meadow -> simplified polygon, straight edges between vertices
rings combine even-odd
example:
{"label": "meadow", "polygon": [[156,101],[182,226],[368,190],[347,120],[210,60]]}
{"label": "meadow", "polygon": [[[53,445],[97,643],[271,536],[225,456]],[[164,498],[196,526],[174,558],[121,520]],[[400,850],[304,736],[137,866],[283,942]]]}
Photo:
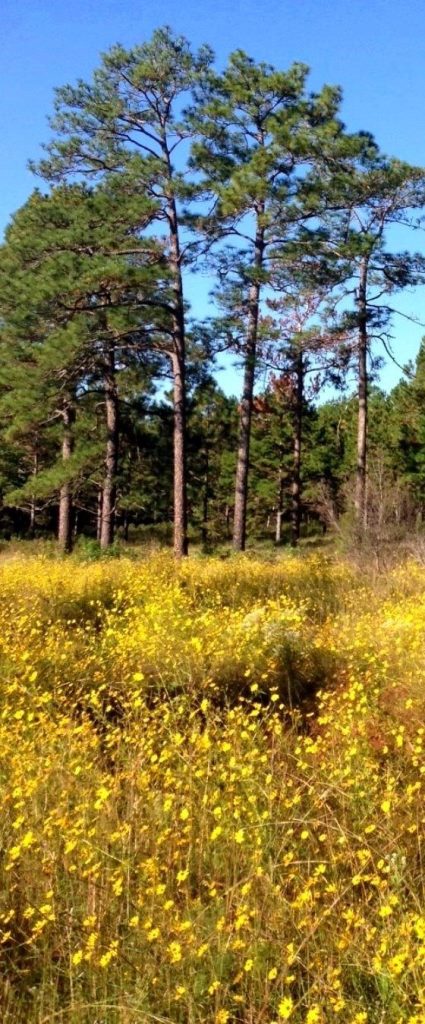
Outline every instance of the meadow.
{"label": "meadow", "polygon": [[284,555],[269,560],[252,555],[224,558],[193,557],[177,564],[167,552],[87,562],[25,550],[0,556],[0,780],[0,1011],[3,1024],[272,1024],[380,1024],[425,1024],[424,788],[425,686],[425,567],[411,560],[374,578],[343,560],[316,554]]}

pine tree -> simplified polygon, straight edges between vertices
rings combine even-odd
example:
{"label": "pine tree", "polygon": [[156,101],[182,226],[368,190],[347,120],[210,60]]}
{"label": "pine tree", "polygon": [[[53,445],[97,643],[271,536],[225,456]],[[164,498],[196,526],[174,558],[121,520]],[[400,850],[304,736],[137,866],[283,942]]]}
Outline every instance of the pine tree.
{"label": "pine tree", "polygon": [[[54,421],[62,423],[61,460],[38,476],[37,490],[60,491],[59,540],[63,550],[70,550],[72,539],[71,502],[73,477],[80,475],[84,454],[84,439],[79,434],[79,452],[74,451],[76,409],[93,389],[102,394],[106,413],[106,450],[102,513],[101,545],[105,547],[112,542],[115,507],[115,483],[118,449],[118,419],[117,358],[121,369],[151,346],[152,331],[162,336],[164,325],[162,313],[154,320],[152,298],[163,286],[162,249],[140,236],[141,224],[150,217],[152,203],[116,192],[116,182],[112,181],[91,191],[79,185],[57,187],[48,197],[35,193],[14,219],[6,235],[0,266],[0,306],[4,320],[3,337],[12,371],[3,382],[10,406],[29,410],[41,429]],[[91,445],[87,448],[90,462]]]}
{"label": "pine tree", "polygon": [[423,337],[415,363],[406,367],[406,375],[394,389],[390,397],[391,405],[391,444],[395,474],[407,482],[415,497],[419,513],[422,519],[425,511],[425,340]]}
{"label": "pine tree", "polygon": [[232,482],[234,471],[234,454],[237,437],[237,407],[234,399],[226,397],[211,376],[207,375],[195,386],[190,397],[188,424],[188,449],[190,454],[189,471],[189,497],[192,522],[199,528],[202,545],[207,550],[216,540],[227,539],[227,513],[232,500]]}
{"label": "pine tree", "polygon": [[81,82],[75,87],[66,86],[56,92],[56,115],[51,124],[56,135],[48,148],[49,158],[41,162],[38,171],[50,180],[79,174],[85,177],[107,178],[111,173],[124,175],[122,186],[134,196],[147,196],[156,203],[151,225],[165,240],[164,250],[170,277],[170,292],[167,301],[170,324],[167,330],[167,349],[172,365],[174,385],[174,533],[175,553],[179,556],[187,554],[186,418],[186,343],[183,268],[192,261],[193,249],[185,228],[186,220],[181,206],[193,199],[197,190],[194,178],[187,180],[187,169],[177,170],[174,163],[180,151],[182,165],[191,133],[189,121],[181,109],[197,84],[207,73],[213,56],[206,46],[193,54],[186,39],[175,35],[167,27],[154,32],[151,41],[127,50],[117,44],[104,56],[90,83]]}
{"label": "pine tree", "polygon": [[329,255],[339,264],[341,277],[345,282],[342,294],[345,303],[348,295],[354,298],[354,311],[343,313],[341,325],[355,334],[354,347],[357,362],[358,400],[356,514],[360,537],[366,528],[366,507],[369,365],[372,355],[372,343],[375,338],[385,339],[394,309],[387,298],[400,289],[424,280],[425,261],[420,254],[412,252],[393,253],[386,244],[389,226],[399,223],[415,225],[415,212],[422,208],[425,198],[425,172],[400,161],[383,157],[375,146],[371,146],[369,153],[365,150],[361,160],[348,160],[329,184],[331,205],[338,211],[328,215],[329,237]]}
{"label": "pine tree", "polygon": [[220,301],[225,307],[225,315],[233,325],[236,349],[243,353],[244,363],[235,492],[234,547],[241,551],[245,545],[251,422],[259,342],[263,333],[267,334],[267,321],[261,316],[261,305],[276,268],[286,261],[287,273],[297,258],[296,241],[301,225],[312,218],[317,222],[317,184],[306,190],[305,183],[310,168],[340,151],[343,126],[336,118],[340,97],[340,90],[326,87],[317,96],[305,94],[307,67],[295,63],[286,73],[264,63],[257,64],[240,50],[232,55],[222,76],[212,77],[200,108],[203,120],[198,127],[204,138],[194,148],[194,165],[202,171],[215,198],[214,214],[204,219],[203,228],[209,238],[219,246],[218,267]]}
{"label": "pine tree", "polygon": [[286,291],[281,298],[269,300],[269,305],[276,317],[277,339],[267,346],[264,354],[272,373],[272,383],[285,397],[292,425],[292,478],[291,483],[292,505],[292,546],[296,547],[299,541],[302,516],[302,468],[303,420],[305,404],[317,396],[323,386],[331,381],[334,386],[340,385],[346,366],[346,353],[343,344],[344,336],[329,331],[326,318],[326,307],[327,291],[322,287],[311,290],[301,282],[286,283]]}

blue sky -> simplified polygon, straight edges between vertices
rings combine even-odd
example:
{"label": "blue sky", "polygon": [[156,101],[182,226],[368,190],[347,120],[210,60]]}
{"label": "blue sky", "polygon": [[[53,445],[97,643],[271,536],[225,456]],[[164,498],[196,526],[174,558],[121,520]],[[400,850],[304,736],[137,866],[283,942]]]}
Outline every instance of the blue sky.
{"label": "blue sky", "polygon": [[[24,202],[36,182],[25,166],[29,157],[38,157],[40,143],[48,138],[47,115],[51,112],[54,87],[89,76],[98,62],[98,55],[118,40],[127,46],[148,38],[155,27],[166,23],[189,37],[195,46],[206,40],[214,47],[220,65],[232,49],[243,48],[256,58],[266,60],[283,68],[296,59],[311,65],[310,87],[318,88],[325,82],[341,85],[344,91],[342,114],[349,130],[370,129],[384,151],[416,164],[425,165],[425,5],[422,0],[262,0],[155,0],[71,0],[3,0],[0,84],[0,230],[5,227],[12,212]],[[395,355],[401,364],[414,357],[425,328],[396,317],[393,330]],[[401,310],[425,321],[425,287],[398,299]],[[388,387],[401,376],[397,368],[389,365],[381,378]],[[237,385],[234,376],[227,371],[220,383],[234,391]],[[425,232],[415,236],[414,247],[425,250]],[[405,246],[404,236],[397,244]],[[199,292],[205,294],[205,281]]]}

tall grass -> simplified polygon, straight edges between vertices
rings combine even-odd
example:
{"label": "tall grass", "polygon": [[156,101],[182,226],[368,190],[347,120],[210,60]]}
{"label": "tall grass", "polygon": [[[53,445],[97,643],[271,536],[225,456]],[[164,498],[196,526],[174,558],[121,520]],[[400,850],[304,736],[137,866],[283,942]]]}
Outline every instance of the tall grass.
{"label": "tall grass", "polygon": [[266,562],[252,556],[225,560],[193,559],[177,566],[168,554],[90,563],[19,554],[0,563],[1,666],[0,771],[2,801],[0,866],[1,1018],[6,1024],[132,1024],[155,1021],[183,1024],[271,1024],[287,1019],[299,1024],[339,1021],[349,1024],[419,1024],[425,1020],[425,916],[423,887],[425,654],[425,569],[413,564],[396,569],[374,584],[346,564],[311,556]]}

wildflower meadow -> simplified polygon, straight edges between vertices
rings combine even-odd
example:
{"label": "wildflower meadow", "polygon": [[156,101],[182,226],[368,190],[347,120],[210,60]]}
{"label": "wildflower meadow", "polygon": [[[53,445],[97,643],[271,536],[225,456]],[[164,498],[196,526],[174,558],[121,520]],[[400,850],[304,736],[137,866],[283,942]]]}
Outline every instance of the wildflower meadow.
{"label": "wildflower meadow", "polygon": [[3,1024],[281,1024],[422,1024],[425,1020],[425,909],[424,904],[425,568],[413,561],[373,579],[347,563],[314,554],[285,555],[268,560],[248,555],[221,559],[195,556],[177,564],[167,552],[86,562],[18,552],[0,561],[1,666],[0,749],[1,806],[0,843],[0,1007]]}

